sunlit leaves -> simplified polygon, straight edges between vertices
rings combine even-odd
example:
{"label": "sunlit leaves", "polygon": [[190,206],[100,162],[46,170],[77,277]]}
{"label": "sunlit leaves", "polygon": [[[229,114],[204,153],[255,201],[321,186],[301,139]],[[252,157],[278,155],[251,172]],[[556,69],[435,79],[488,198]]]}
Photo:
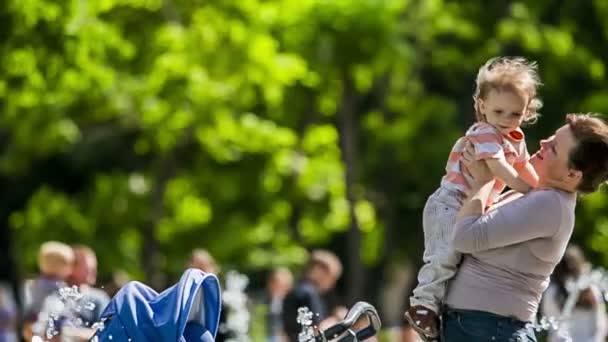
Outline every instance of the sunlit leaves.
{"label": "sunlit leaves", "polygon": [[[202,232],[213,229],[214,235],[206,240],[219,257],[260,267],[274,263],[302,263],[304,251],[294,243],[294,230],[308,244],[327,242],[335,232],[345,231],[350,220],[338,131],[332,118],[339,108],[343,91],[342,76],[350,72],[360,93],[371,91],[379,77],[389,70],[398,36],[397,20],[404,5],[397,1],[301,1],[246,1],[230,4],[206,4],[163,9],[160,1],[103,1],[92,4],[76,0],[62,7],[44,1],[13,3],[14,17],[27,18],[21,28],[26,37],[35,37],[34,25],[42,21],[54,20],[47,40],[34,40],[33,47],[7,45],[1,84],[19,79],[17,86],[3,87],[2,98],[7,98],[4,128],[12,132],[12,140],[2,157],[6,172],[26,171],[29,164],[59,151],[67,153],[101,126],[133,134],[132,144],[115,153],[146,158],[144,163],[127,164],[130,171],[99,172],[75,194],[58,193],[89,221],[88,234],[94,236],[109,229],[99,247],[103,251],[109,242],[120,239],[131,254],[119,256],[131,260],[141,252],[141,235],[144,228],[154,224],[154,233],[171,262],[167,266],[171,271],[179,268],[187,248],[196,247]],[[355,210],[363,231],[371,232],[376,225],[375,211],[361,190]],[[304,89],[313,96],[309,107],[292,106],[288,99]],[[322,120],[299,127],[314,112],[325,114]],[[174,251],[170,246],[179,241],[185,250]],[[265,244],[279,255],[261,253]],[[37,206],[33,201],[17,217]]]}
{"label": "sunlit leaves", "polygon": [[15,213],[11,216],[10,222],[18,234],[15,249],[21,252],[22,257],[20,267],[29,266],[36,263],[36,253],[24,253],[36,246],[42,241],[49,240],[72,240],[79,239],[86,240],[91,238],[93,233],[93,223],[92,218],[83,213],[78,203],[64,194],[52,190],[44,186],[29,199],[26,211]]}
{"label": "sunlit leaves", "polygon": [[[5,10],[8,16],[0,72],[0,129],[5,143],[0,155],[0,169],[6,177],[30,176],[37,182],[25,207],[14,214],[11,222],[19,238],[19,248],[33,251],[41,240],[62,235],[69,241],[95,242],[103,260],[102,273],[128,261],[130,273],[139,271],[144,229],[152,227],[169,272],[180,271],[189,248],[208,247],[223,262],[248,268],[304,262],[305,248],[327,243],[348,228],[353,210],[362,234],[362,258],[370,265],[386,257],[384,237],[409,228],[394,245],[414,243],[421,233],[419,215],[425,200],[439,182],[451,144],[473,120],[471,95],[476,67],[495,54],[523,54],[539,60],[546,111],[538,125],[527,129],[533,147],[539,135],[552,131],[565,111],[608,111],[605,92],[605,57],[602,47],[608,30],[604,20],[596,23],[604,31],[597,33],[558,13],[569,13],[567,4],[555,10],[551,2],[415,1],[389,0],[247,0],[232,2],[202,2],[145,0],[55,1],[10,1]],[[345,102],[345,78],[353,81],[357,141],[353,209],[346,198],[345,171],[341,141],[340,111]],[[605,208],[605,196],[585,198],[579,220],[591,237],[589,243],[599,255],[605,222],[595,219]],[[54,157],[83,179],[69,190],[46,184],[45,171],[32,167]],[[608,9],[601,0],[588,5],[603,19]],[[116,141],[98,140],[106,131],[116,135]],[[103,160],[101,153],[109,148],[116,161]],[[30,270],[35,266],[32,252],[24,260]],[[72,183],[55,174],[60,184]]]}

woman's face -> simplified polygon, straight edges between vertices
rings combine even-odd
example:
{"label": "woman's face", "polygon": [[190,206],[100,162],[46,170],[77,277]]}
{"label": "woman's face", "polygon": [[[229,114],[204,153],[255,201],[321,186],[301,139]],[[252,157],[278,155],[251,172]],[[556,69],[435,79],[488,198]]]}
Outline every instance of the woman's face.
{"label": "woman's face", "polygon": [[569,166],[569,157],[570,151],[576,146],[576,141],[569,126],[565,125],[557,130],[555,134],[547,139],[541,141],[540,148],[531,158],[530,161],[538,174],[539,178],[539,185],[546,185],[558,183],[565,181],[571,170]]}

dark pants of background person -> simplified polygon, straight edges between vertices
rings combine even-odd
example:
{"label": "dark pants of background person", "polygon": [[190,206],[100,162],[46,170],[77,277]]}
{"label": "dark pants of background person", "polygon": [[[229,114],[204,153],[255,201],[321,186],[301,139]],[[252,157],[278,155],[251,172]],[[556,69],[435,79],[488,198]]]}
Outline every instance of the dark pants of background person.
{"label": "dark pants of background person", "polygon": [[512,318],[481,311],[451,309],[446,307],[443,312],[442,319],[441,342],[498,342],[537,341],[532,326],[525,327],[528,323]]}

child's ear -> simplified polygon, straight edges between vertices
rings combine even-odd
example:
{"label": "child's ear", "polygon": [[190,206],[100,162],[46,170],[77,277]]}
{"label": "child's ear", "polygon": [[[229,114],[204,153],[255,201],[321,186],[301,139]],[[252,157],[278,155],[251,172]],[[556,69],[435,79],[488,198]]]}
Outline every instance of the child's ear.
{"label": "child's ear", "polygon": [[481,115],[485,116],[486,109],[484,101],[482,99],[478,99],[478,107]]}

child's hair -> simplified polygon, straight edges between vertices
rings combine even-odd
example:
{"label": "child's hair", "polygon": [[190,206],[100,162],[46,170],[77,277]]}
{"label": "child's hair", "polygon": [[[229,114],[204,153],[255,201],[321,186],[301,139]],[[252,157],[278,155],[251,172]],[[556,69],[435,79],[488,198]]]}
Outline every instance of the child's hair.
{"label": "child's hair", "polygon": [[494,57],[486,62],[479,70],[477,75],[475,92],[473,96],[477,121],[485,121],[479,107],[479,101],[484,99],[491,90],[504,91],[512,91],[521,96],[527,99],[528,103],[527,113],[523,113],[525,122],[535,122],[539,115],[538,112],[542,106],[542,102],[537,96],[537,89],[541,84],[537,69],[537,63],[528,61],[522,57]]}
{"label": "child's hair", "polygon": [[42,274],[60,277],[64,277],[68,276],[69,270],[73,265],[75,258],[73,249],[69,245],[55,241],[49,241],[42,244],[40,247],[38,255],[38,262],[39,268]]}

